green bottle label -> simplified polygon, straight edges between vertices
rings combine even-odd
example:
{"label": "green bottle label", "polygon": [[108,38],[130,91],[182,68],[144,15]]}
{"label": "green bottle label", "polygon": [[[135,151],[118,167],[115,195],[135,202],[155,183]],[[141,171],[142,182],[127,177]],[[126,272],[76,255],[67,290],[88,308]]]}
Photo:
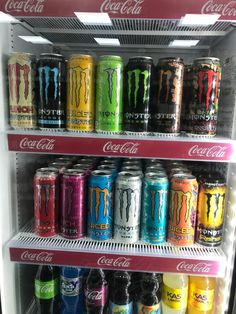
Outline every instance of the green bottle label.
{"label": "green bottle label", "polygon": [[36,279],[35,282],[35,295],[38,299],[42,299],[46,300],[54,298],[59,292],[59,278],[57,278],[51,281],[44,282]]}

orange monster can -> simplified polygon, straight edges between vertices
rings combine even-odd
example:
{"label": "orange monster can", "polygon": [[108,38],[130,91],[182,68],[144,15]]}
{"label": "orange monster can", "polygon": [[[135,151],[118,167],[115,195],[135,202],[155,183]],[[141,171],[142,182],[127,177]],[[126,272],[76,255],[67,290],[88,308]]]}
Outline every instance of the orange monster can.
{"label": "orange monster can", "polygon": [[170,200],[169,211],[169,215],[168,234],[167,241],[175,245],[181,246],[185,246],[192,245],[194,242],[195,229],[196,217],[197,204],[198,192],[198,184],[196,179],[193,175],[185,174],[174,174],[171,180]]}

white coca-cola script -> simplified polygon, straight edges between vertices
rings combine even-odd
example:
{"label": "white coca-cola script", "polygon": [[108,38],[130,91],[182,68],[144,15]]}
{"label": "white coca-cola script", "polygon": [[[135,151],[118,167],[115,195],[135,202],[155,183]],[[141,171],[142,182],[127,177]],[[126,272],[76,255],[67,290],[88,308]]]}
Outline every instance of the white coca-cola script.
{"label": "white coca-cola script", "polygon": [[101,300],[103,295],[102,291],[91,291],[87,290],[86,289],[85,294],[87,298],[87,299],[95,301],[97,300]]}
{"label": "white coca-cola script", "polygon": [[51,151],[53,150],[55,145],[54,146],[55,141],[54,139],[42,138],[39,140],[32,140],[26,137],[22,139],[19,144],[20,148],[24,150],[27,149],[34,150]]}
{"label": "white coca-cola script", "polygon": [[191,157],[198,157],[217,158],[221,158],[225,157],[226,152],[228,148],[224,146],[216,145],[209,147],[202,147],[198,145],[195,145],[189,149],[188,154]]}
{"label": "white coca-cola script", "polygon": [[208,273],[210,272],[212,268],[212,264],[203,262],[201,263],[194,264],[192,263],[188,263],[185,261],[181,261],[176,267],[177,270],[181,272],[186,272],[203,273]]}
{"label": "white coca-cola script", "polygon": [[228,1],[228,3],[217,3],[213,0],[209,0],[202,6],[201,13],[204,14],[213,14],[213,13],[222,15],[223,16],[236,16],[236,1]]}
{"label": "white coca-cola script", "polygon": [[14,12],[33,13],[42,13],[44,9],[44,1],[46,0],[7,0],[6,4],[5,5],[5,11],[8,12]]}
{"label": "white coca-cola script", "polygon": [[103,256],[99,258],[97,262],[97,265],[102,266],[107,266],[123,268],[127,268],[129,267],[131,262],[131,258],[121,257],[116,258],[112,258],[104,256]]}
{"label": "white coca-cola script", "polygon": [[144,2],[144,0],[130,0],[122,1],[108,0],[104,0],[100,7],[100,11],[103,12],[116,14],[127,15],[137,15],[141,13],[142,9],[142,5]]}
{"label": "white coca-cola script", "polygon": [[21,255],[21,259],[22,261],[33,262],[38,262],[45,263],[52,262],[54,254],[53,253],[45,252],[36,253],[30,252],[27,250],[28,251],[24,251]]}
{"label": "white coca-cola script", "polygon": [[106,143],[105,144],[103,147],[103,152],[121,153],[122,154],[136,154],[138,151],[139,145],[141,144],[132,142],[126,142],[123,144],[116,144],[111,141],[110,141]]}

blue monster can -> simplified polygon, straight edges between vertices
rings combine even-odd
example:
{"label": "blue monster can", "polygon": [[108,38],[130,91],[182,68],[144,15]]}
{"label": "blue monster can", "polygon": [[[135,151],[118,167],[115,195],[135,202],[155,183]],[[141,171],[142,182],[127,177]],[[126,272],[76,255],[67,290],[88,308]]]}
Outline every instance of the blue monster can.
{"label": "blue monster can", "polygon": [[141,214],[141,240],[153,244],[158,244],[162,243],[166,241],[167,225],[167,207],[168,191],[169,185],[168,178],[164,175],[150,172],[145,174],[143,189],[142,216]]}
{"label": "blue monster can", "polygon": [[60,281],[61,303],[61,309],[60,314],[70,314],[83,313],[85,312],[84,299],[84,283],[86,274],[86,270],[78,267],[60,267]]}
{"label": "blue monster can", "polygon": [[107,240],[112,238],[113,224],[113,189],[114,177],[111,171],[107,170],[94,170],[91,175],[89,179],[88,188],[88,226],[87,233],[89,237],[95,240]]}

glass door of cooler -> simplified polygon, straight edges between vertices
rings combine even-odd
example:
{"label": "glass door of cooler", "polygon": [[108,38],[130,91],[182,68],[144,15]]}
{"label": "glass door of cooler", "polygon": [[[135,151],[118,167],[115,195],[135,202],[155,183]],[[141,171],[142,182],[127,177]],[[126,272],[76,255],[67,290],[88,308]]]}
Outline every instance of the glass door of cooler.
{"label": "glass door of cooler", "polygon": [[[35,313],[34,292],[34,280],[39,265],[77,266],[88,269],[101,268],[107,271],[122,270],[132,272],[171,273],[218,278],[213,313],[230,313],[230,293],[235,253],[235,208],[236,204],[235,105],[236,34],[234,25],[236,6],[232,1],[195,1],[183,0],[180,5],[176,0],[96,1],[66,1],[59,4],[56,0],[8,1],[0,2],[0,51],[1,55],[0,104],[1,151],[0,168],[1,177],[0,190],[2,213],[2,231],[1,286],[3,314]],[[65,168],[72,167],[77,163],[77,174],[85,172],[88,186],[81,189],[88,200],[87,206],[96,206],[84,209],[90,230],[80,239],[62,232],[62,219],[52,228],[42,227],[41,209],[43,203],[48,204],[47,210],[56,206],[50,199],[60,190],[60,215],[62,215],[63,175],[51,170],[50,175],[55,177],[54,186],[61,180],[57,188],[51,188],[49,181],[41,187],[39,181],[46,172],[40,168],[57,167],[66,172],[61,163],[69,157],[70,161]],[[163,176],[168,184],[169,201],[166,207],[166,221],[162,221],[165,230],[162,240],[145,242],[141,232],[133,242],[125,232],[133,226],[128,225],[131,203],[137,204],[140,199],[140,220],[136,227],[141,231],[144,225],[143,210],[155,207],[156,200],[165,210],[159,197],[145,202],[143,190],[154,178],[147,171]],[[103,217],[107,213],[105,187],[94,184],[98,174],[109,172],[103,179],[113,183],[110,205],[114,213],[106,232],[97,226],[98,211],[103,207]],[[170,192],[174,190],[173,176],[178,183],[179,175],[188,180],[190,191],[177,190],[175,195]],[[215,202],[212,226],[204,228],[199,223],[204,208],[206,216],[209,221],[213,198]],[[114,223],[116,211],[126,218],[116,235],[110,228]],[[194,226],[195,216],[203,233],[201,242]],[[195,198],[195,208],[191,217],[188,213],[189,208]],[[206,188],[207,184],[217,190],[213,196]],[[210,240],[219,241],[219,246],[205,244]],[[129,174],[129,179],[120,174],[121,170]],[[123,239],[115,236],[123,229]],[[227,191],[224,197],[220,194],[225,186]],[[90,169],[89,160],[97,160]],[[118,194],[124,197],[118,204]],[[67,209],[69,203],[67,194],[65,203]],[[185,224],[180,233],[180,221]],[[158,226],[149,226],[149,232]],[[97,171],[94,179],[91,170]],[[189,238],[185,233],[192,229]],[[183,209],[186,214],[178,215]]]}

